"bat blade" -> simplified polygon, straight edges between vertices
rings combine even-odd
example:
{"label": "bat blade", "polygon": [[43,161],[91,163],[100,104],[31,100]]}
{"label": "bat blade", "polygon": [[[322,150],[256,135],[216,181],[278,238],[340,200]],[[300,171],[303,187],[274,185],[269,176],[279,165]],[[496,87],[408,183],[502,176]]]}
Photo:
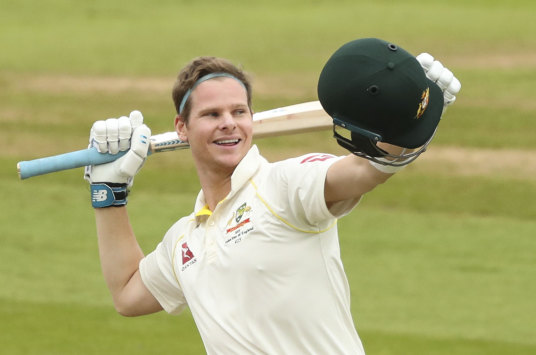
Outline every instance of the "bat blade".
{"label": "bat blade", "polygon": [[[308,132],[329,129],[333,124],[332,119],[322,108],[319,101],[308,102],[274,109],[253,114],[253,129],[254,137],[258,138]],[[117,154],[99,153],[95,147],[53,156],[27,161],[22,161],[17,164],[17,168],[20,179],[26,179],[31,177],[79,167],[109,163],[124,155],[126,151]],[[181,141],[176,132],[168,132],[151,136],[151,141],[148,154],[188,148],[188,143]]]}
{"label": "bat blade", "polygon": [[332,119],[324,110],[319,101],[308,102],[279,108],[254,114],[253,118],[254,132],[254,137],[259,138],[273,136],[302,133],[328,129],[334,125]]}

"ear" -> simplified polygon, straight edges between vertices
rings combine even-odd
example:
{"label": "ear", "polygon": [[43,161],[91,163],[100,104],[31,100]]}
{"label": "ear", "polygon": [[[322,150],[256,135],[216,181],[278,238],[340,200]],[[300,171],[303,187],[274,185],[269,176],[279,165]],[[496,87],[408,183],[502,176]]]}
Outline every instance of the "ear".
{"label": "ear", "polygon": [[175,129],[177,133],[180,140],[186,142],[188,142],[187,131],[187,126],[182,116],[178,114],[175,118]]}

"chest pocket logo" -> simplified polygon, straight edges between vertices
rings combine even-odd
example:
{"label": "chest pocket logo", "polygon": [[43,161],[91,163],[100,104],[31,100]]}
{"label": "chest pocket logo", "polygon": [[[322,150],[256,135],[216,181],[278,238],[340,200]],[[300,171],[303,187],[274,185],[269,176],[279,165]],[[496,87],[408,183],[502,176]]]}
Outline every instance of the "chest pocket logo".
{"label": "chest pocket logo", "polygon": [[247,205],[247,203],[243,203],[233,214],[229,220],[227,224],[225,239],[225,244],[227,245],[231,243],[235,244],[241,242],[244,236],[248,235],[254,228],[251,219],[252,210],[250,206]]}

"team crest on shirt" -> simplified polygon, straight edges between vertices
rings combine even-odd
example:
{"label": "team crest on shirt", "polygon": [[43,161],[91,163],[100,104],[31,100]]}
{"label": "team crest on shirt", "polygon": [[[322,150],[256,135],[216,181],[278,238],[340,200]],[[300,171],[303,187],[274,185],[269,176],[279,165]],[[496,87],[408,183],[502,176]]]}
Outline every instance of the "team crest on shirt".
{"label": "team crest on shirt", "polygon": [[197,262],[197,258],[196,258],[186,242],[185,242],[181,244],[182,264],[182,271],[183,271],[187,268],[193,264]]}
{"label": "team crest on shirt", "polygon": [[225,238],[225,243],[226,245],[231,243],[235,244],[241,242],[243,238],[253,230],[253,225],[251,219],[252,208],[245,202],[236,209],[233,213],[227,224]]}

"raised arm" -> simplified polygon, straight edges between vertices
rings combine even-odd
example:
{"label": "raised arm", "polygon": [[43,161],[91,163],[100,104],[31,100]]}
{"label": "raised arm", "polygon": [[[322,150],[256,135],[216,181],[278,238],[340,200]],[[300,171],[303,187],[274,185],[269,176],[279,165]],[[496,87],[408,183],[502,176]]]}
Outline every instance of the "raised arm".
{"label": "raised arm", "polygon": [[[331,165],[327,173],[324,194],[327,205],[329,207],[336,202],[348,199],[358,198],[372,190],[378,185],[383,183],[393,176],[396,171],[400,170],[403,166],[398,167],[382,166],[354,154],[351,154]],[[382,149],[394,155],[400,153],[405,149],[387,144],[378,144]]]}
{"label": "raised arm", "polygon": [[101,152],[108,152],[114,154],[120,151],[129,150],[124,156],[114,162],[102,165],[85,167],[85,179],[91,183],[91,199],[95,212],[101,265],[104,277],[113,299],[116,310],[121,314],[127,316],[134,316],[157,312],[162,309],[157,301],[147,289],[141,279],[138,265],[144,255],[136,239],[129,220],[126,208],[128,190],[132,185],[134,176],[142,166],[147,155],[149,144],[150,130],[143,122],[143,117],[137,110],[128,117],[95,122],[92,128],[90,138],[90,145],[95,147]]}
{"label": "raised arm", "polygon": [[163,309],[158,302],[147,289],[141,279],[138,266],[144,255],[136,239],[128,218],[126,207],[95,208],[100,260],[104,277],[113,299],[114,305],[118,313],[125,316],[135,316],[153,313]]}

